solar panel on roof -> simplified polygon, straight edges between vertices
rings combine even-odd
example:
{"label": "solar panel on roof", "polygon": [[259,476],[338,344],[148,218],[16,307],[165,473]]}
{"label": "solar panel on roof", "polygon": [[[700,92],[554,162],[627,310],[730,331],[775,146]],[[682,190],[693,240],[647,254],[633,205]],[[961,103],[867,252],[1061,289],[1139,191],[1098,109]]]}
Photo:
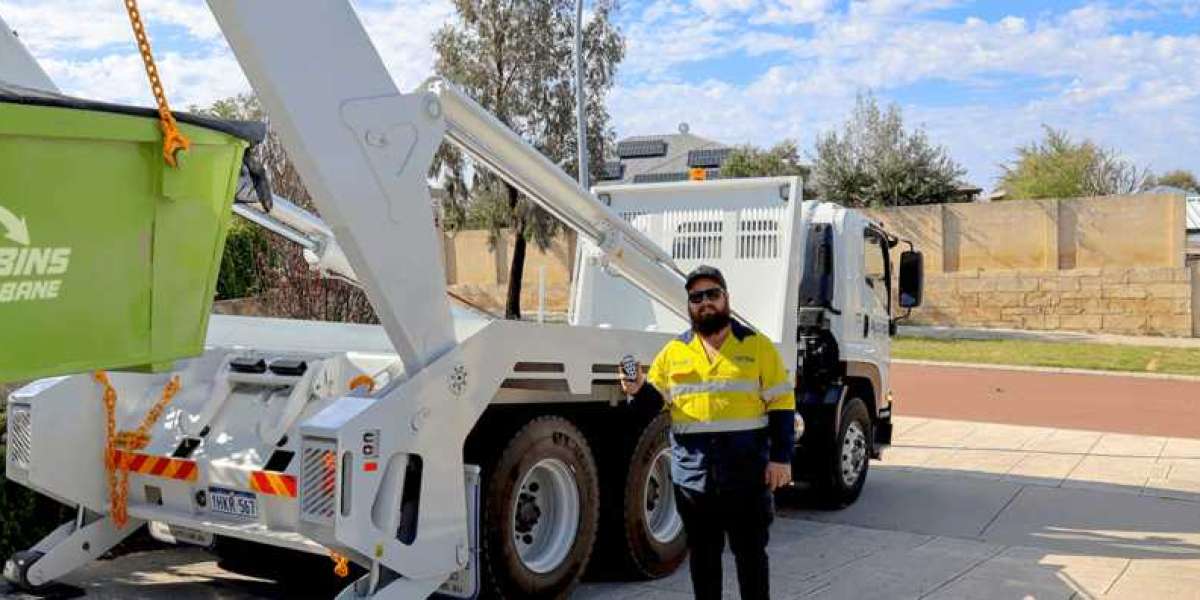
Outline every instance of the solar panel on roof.
{"label": "solar panel on roof", "polygon": [[706,149],[689,151],[688,156],[688,167],[698,167],[713,168],[720,167],[731,152],[730,148],[721,148],[719,149]]}
{"label": "solar panel on roof", "polygon": [[638,140],[636,141],[626,141],[618,143],[617,148],[617,153],[619,157],[624,159],[631,158],[639,158],[663,156],[667,154],[667,143],[663,140]]}
{"label": "solar panel on roof", "polygon": [[609,181],[622,179],[624,175],[625,165],[617,161],[607,161],[604,165],[603,171],[601,176],[602,180]]}
{"label": "solar panel on roof", "polygon": [[636,184],[645,183],[659,183],[668,182],[687,181],[690,175],[685,172],[675,172],[673,173],[648,173],[635,175],[632,182]]}

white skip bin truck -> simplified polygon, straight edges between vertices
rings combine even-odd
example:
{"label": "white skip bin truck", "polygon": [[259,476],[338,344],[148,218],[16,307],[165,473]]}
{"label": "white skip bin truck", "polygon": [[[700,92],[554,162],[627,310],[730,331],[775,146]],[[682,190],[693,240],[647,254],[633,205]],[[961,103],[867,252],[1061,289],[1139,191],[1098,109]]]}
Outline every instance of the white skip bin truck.
{"label": "white skip bin truck", "polygon": [[[629,410],[617,384],[617,361],[628,353],[647,365],[665,342],[687,326],[682,272],[702,262],[724,269],[737,317],[775,341],[783,356],[794,356],[802,437],[796,467],[832,507],[853,502],[864,483],[869,459],[890,441],[889,340],[894,330],[893,296],[903,308],[921,302],[921,259],[911,250],[900,255],[898,278],[892,277],[894,238],[859,212],[801,199],[798,178],[777,178],[602,187],[591,194],[453,87],[435,79],[408,94],[398,92],[350,6],[343,2],[209,0],[212,10],[322,213],[324,222],[278,198],[269,212],[238,204],[238,213],[303,245],[315,269],[362,285],[381,320],[381,327],[236,317],[212,318],[206,352],[163,373],[112,373],[117,430],[134,429],[176,376],[181,385],[142,447],[129,457],[122,527],[114,516],[103,455],[106,441],[105,388],[89,374],[38,380],[8,397],[7,479],[79,508],[77,517],[5,563],[4,576],[29,589],[55,581],[103,554],[146,522],[158,538],[204,545],[232,540],[324,555],[362,567],[339,598],[508,597],[566,597],[590,562],[603,558],[642,578],[666,575],[683,560],[685,545],[669,482],[668,421]],[[504,321],[450,308],[426,179],[432,156],[443,141],[452,143],[551,212],[580,235],[569,326]]]}

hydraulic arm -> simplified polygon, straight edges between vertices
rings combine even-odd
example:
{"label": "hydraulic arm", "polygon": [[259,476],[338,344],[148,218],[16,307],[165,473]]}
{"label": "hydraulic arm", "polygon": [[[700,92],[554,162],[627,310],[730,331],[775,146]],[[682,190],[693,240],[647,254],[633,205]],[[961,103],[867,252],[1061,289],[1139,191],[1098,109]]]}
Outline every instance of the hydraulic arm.
{"label": "hydraulic arm", "polygon": [[[433,154],[445,138],[604,250],[606,263],[657,300],[686,316],[686,304],[680,285],[682,278],[670,257],[503,124],[449,83],[433,79],[411,94],[399,93],[351,7],[345,2],[298,3],[273,0],[252,3],[210,0],[210,5],[253,86],[263,102],[345,256],[347,265],[368,293],[410,374],[448,349],[452,345],[444,277],[435,266],[441,263],[426,182]],[[288,15],[288,27],[279,27],[277,9]],[[347,276],[335,258],[328,270]]]}

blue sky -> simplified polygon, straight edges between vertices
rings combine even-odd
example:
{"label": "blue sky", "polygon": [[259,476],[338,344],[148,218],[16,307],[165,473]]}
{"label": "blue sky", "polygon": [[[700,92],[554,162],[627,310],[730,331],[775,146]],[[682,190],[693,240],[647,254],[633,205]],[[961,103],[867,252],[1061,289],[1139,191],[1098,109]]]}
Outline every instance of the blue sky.
{"label": "blue sky", "polygon": [[[1051,1],[1008,0],[622,0],[618,18],[629,48],[609,104],[620,136],[670,132],[686,121],[695,133],[729,143],[769,144],[790,137],[808,152],[816,135],[843,122],[859,91],[870,90],[883,101],[898,103],[911,126],[920,126],[969,170],[967,180],[990,189],[1015,147],[1039,137],[1043,123],[1095,140],[1158,172],[1182,167],[1200,172],[1200,0]],[[151,102],[119,0],[0,0],[0,12],[64,91],[95,98],[143,104]],[[249,89],[205,4],[198,0],[143,0],[142,7],[173,102],[180,106],[201,104]],[[401,89],[414,87],[429,74],[432,61],[429,34],[455,16],[448,0],[356,0],[355,5]]]}

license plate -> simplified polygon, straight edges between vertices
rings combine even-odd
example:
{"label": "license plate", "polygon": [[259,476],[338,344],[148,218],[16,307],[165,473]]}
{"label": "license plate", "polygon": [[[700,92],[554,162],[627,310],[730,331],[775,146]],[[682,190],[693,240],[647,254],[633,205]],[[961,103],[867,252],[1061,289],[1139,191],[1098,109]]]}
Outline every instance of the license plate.
{"label": "license plate", "polygon": [[257,496],[253,493],[236,490],[231,490],[222,488],[210,487],[208,495],[208,504],[210,511],[227,515],[243,518],[258,518]]}

